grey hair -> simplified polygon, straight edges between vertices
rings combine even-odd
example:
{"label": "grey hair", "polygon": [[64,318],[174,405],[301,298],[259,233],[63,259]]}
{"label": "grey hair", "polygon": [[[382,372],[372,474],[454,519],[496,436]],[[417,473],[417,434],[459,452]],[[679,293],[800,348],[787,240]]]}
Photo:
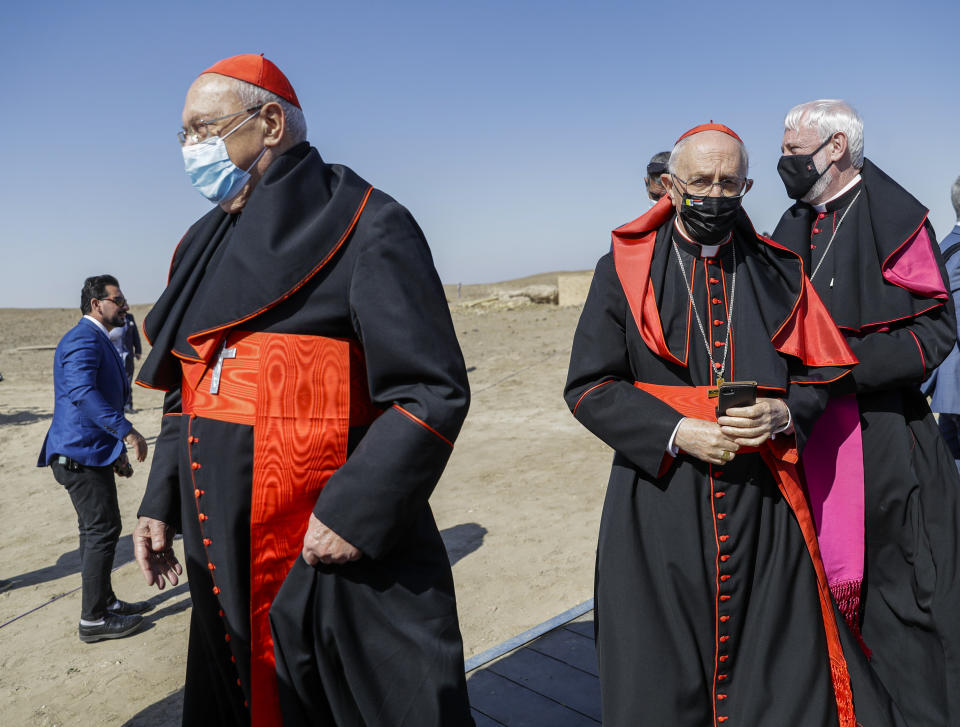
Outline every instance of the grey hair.
{"label": "grey hair", "polygon": [[951,190],[951,201],[959,221],[960,219],[960,177],[958,177],[953,184]]}
{"label": "grey hair", "polygon": [[800,104],[794,107],[785,115],[784,126],[787,130],[798,131],[803,126],[816,126],[821,142],[825,141],[834,134],[840,132],[844,133],[847,139],[852,165],[859,170],[863,165],[863,123],[861,117],[851,105],[841,99],[821,99]]}
{"label": "grey hair", "polygon": [[[683,138],[675,145],[669,156],[668,168],[671,174],[675,174],[677,161],[680,155],[687,144],[696,134]],[[749,160],[748,153],[745,146],[742,142],[738,141],[738,145],[740,150],[740,159],[741,165],[744,171],[744,177],[749,173]]]}
{"label": "grey hair", "polygon": [[307,126],[302,110],[274,93],[245,81],[228,77],[229,81],[233,82],[235,92],[244,108],[248,108],[272,102],[279,104],[284,113],[285,125],[285,136],[294,144],[306,141],[307,137]]}

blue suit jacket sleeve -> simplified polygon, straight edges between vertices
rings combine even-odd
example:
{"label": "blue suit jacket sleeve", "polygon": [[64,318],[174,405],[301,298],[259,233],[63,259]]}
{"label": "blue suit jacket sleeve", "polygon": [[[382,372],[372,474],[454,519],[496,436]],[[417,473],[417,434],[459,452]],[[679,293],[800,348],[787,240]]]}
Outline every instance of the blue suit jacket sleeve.
{"label": "blue suit jacket sleeve", "polygon": [[102,366],[111,366],[115,363],[105,359],[103,342],[95,339],[99,336],[97,330],[83,331],[82,337],[95,337],[90,345],[74,346],[64,351],[62,360],[63,368],[63,388],[69,401],[78,408],[85,417],[97,425],[113,437],[123,439],[133,427],[116,408],[110,405],[98,389],[98,369]]}
{"label": "blue suit jacket sleeve", "polygon": [[[947,357],[922,385],[921,389],[924,394],[932,397],[931,410],[939,412],[960,413],[960,352],[956,344]],[[945,261],[951,293],[956,310],[960,313],[960,251]],[[941,252],[946,252],[951,246],[960,242],[960,224],[940,242]]]}

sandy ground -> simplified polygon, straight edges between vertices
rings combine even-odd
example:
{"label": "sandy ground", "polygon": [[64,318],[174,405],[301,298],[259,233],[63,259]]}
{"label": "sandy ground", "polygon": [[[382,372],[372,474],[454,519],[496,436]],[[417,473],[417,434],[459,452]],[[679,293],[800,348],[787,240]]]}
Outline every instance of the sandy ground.
{"label": "sandy ground", "polygon": [[[448,287],[456,328],[470,372],[474,403],[449,465],[431,501],[453,564],[466,657],[476,654],[591,597],[593,562],[599,516],[611,452],[572,419],[561,398],[572,336],[580,310],[515,301],[481,302],[503,290],[556,281],[556,275],[548,274],[491,286]],[[129,536],[147,476],[149,460],[128,480],[118,481],[124,528],[115,563],[114,588],[124,600],[151,599],[156,606],[142,632],[130,638],[84,645],[76,637],[80,606],[76,519],[68,497],[48,470],[35,467],[37,454],[52,415],[52,349],[80,313],[62,309],[0,309],[0,530],[0,578],[15,580],[14,587],[0,595],[0,721],[4,725],[147,725],[157,727],[178,725],[191,603],[186,584],[160,592],[148,590],[133,560]],[[159,430],[161,395],[138,387],[134,393],[133,424],[152,442]],[[149,306],[134,306],[138,322]]]}

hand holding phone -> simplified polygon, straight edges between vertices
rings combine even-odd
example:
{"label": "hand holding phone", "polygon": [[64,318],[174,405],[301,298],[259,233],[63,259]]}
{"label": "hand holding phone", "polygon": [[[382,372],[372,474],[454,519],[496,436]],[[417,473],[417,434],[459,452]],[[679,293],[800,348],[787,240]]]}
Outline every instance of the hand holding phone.
{"label": "hand holding phone", "polygon": [[743,381],[739,382],[722,382],[718,387],[717,416],[724,416],[729,409],[734,408],[750,406],[756,403],[757,381]]}

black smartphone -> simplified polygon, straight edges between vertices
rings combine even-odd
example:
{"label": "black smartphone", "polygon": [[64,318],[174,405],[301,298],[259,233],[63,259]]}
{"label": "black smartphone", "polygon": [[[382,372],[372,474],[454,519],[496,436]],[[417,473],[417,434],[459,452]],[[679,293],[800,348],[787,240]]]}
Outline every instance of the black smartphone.
{"label": "black smartphone", "polygon": [[718,386],[717,416],[722,416],[731,408],[750,406],[756,403],[757,382],[753,381],[742,381],[738,382],[724,382]]}

